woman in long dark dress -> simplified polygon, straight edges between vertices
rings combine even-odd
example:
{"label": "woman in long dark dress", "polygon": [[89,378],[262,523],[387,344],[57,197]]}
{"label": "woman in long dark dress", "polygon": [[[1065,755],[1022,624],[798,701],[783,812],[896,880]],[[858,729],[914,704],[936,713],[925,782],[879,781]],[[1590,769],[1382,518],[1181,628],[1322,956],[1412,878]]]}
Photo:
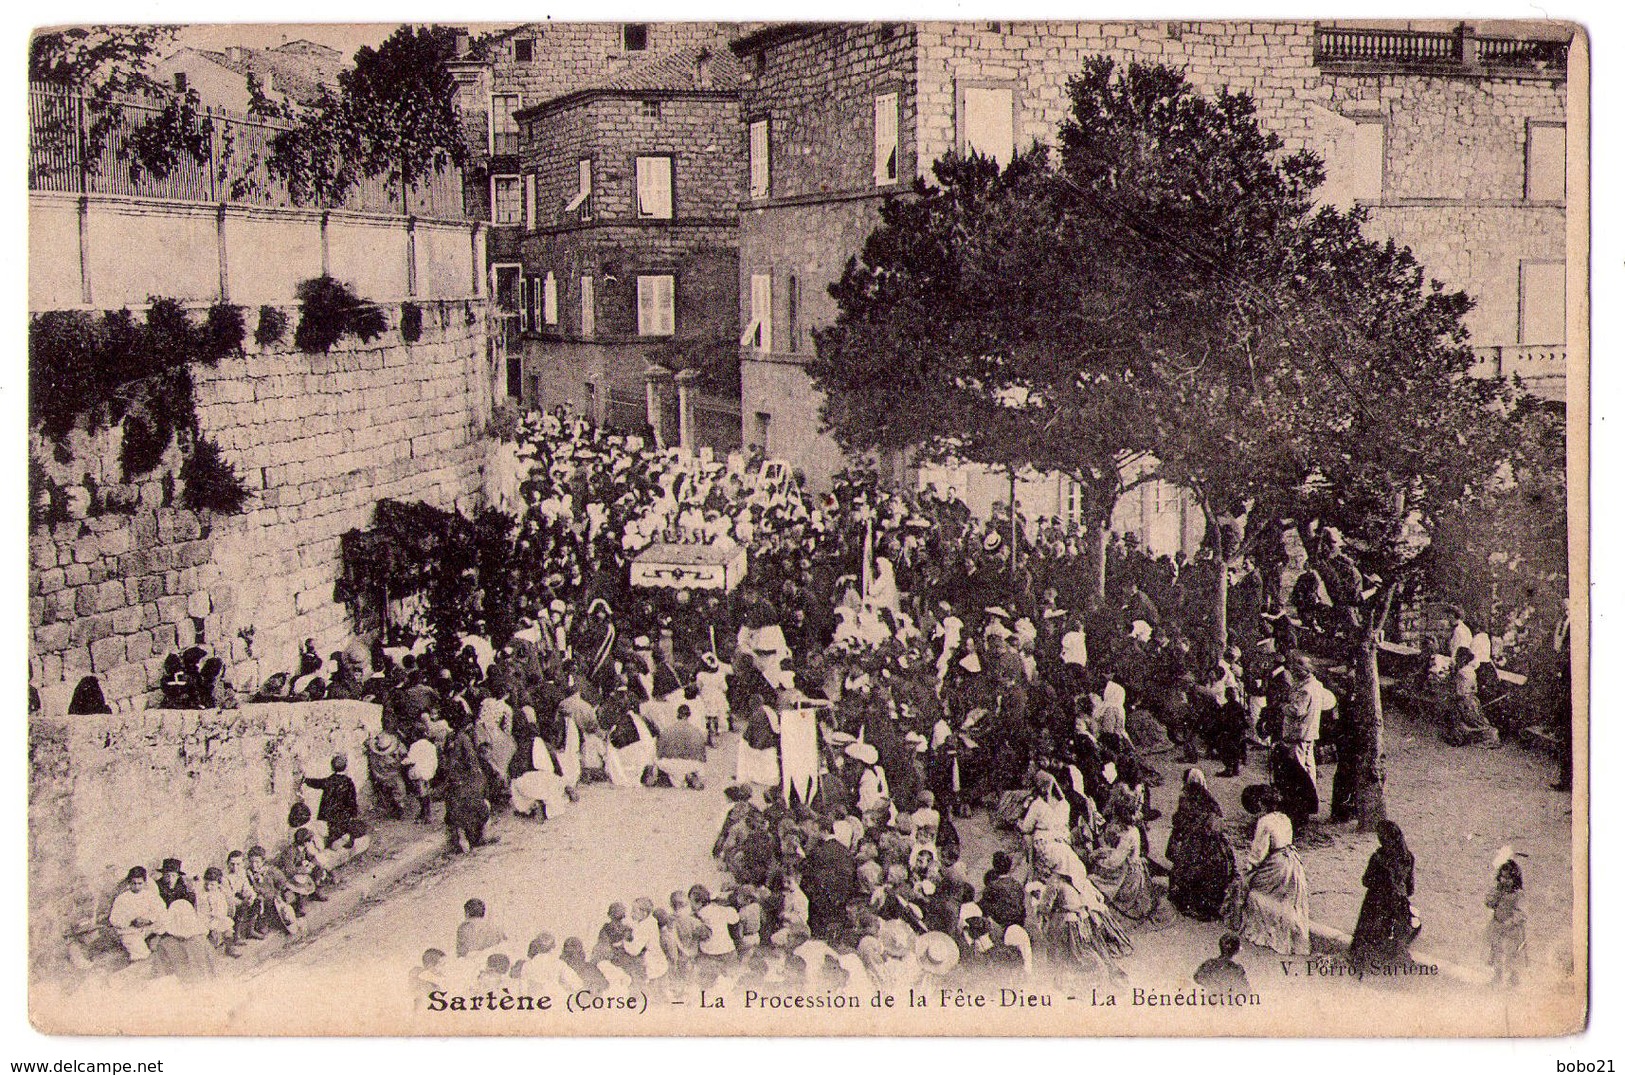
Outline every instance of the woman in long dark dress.
{"label": "woman in long dark dress", "polygon": [[462,852],[465,840],[470,851],[489,841],[484,833],[489,811],[487,774],[472,738],[469,722],[465,719],[459,723],[458,729],[449,741],[439,766],[445,779],[446,823],[450,845],[453,852]]}
{"label": "woman in long dark dress", "polygon": [[1171,865],[1169,899],[1185,915],[1199,921],[1214,921],[1220,916],[1226,893],[1236,874],[1235,857],[1224,832],[1222,808],[1207,787],[1205,775],[1200,768],[1187,769],[1166,852]]}
{"label": "woman in long dark dress", "polygon": [[1350,946],[1349,962],[1360,969],[1398,965],[1409,961],[1409,946],[1415,935],[1410,898],[1414,890],[1414,858],[1408,849],[1401,828],[1393,821],[1382,821],[1378,827],[1379,846],[1372,854],[1363,878],[1366,891]]}

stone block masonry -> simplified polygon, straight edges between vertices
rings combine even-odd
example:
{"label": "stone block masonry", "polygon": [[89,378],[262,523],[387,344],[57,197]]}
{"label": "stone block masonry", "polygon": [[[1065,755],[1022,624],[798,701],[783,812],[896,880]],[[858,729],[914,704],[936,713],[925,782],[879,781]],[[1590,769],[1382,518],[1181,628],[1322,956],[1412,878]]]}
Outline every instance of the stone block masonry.
{"label": "stone block masonry", "polygon": [[315,703],[250,705],[227,711],[144,710],[97,716],[34,719],[29,726],[29,898],[30,958],[36,967],[51,965],[66,954],[66,931],[94,919],[105,919],[115,888],[133,864],[154,871],[165,857],[180,857],[188,874],[200,878],[207,865],[224,865],[227,852],[262,845],[275,857],[290,843],[289,808],[302,799],[315,809],[320,791],[302,787],[303,776],[327,776],[333,754],[346,753],[365,811],[371,803],[363,745],[380,724],[381,708],[368,702],[328,701]]}
{"label": "stone block masonry", "polygon": [[[73,432],[63,452],[35,437],[31,455],[51,480],[68,491],[71,519],[31,532],[30,614],[32,671],[47,715],[64,713],[73,687],[86,673],[98,675],[109,703],[121,711],[159,704],[162,661],[169,652],[200,642],[225,659],[239,689],[251,689],[275,672],[295,670],[302,641],[311,637],[324,657],[351,639],[350,611],[334,598],[343,532],[370,524],[378,499],[422,500],[443,508],[477,506],[493,380],[484,300],[423,303],[423,335],[415,345],[402,342],[398,306],[384,306],[391,326],[370,344],[347,338],[328,354],[304,355],[287,342],[261,350],[251,341],[258,311],[249,308],[248,354],[194,369],[199,425],[253,492],[242,515],[224,517],[193,513],[178,506],[175,447],[154,472],[125,483],[119,460],[121,431]],[[286,306],[290,339],[300,311]]]}

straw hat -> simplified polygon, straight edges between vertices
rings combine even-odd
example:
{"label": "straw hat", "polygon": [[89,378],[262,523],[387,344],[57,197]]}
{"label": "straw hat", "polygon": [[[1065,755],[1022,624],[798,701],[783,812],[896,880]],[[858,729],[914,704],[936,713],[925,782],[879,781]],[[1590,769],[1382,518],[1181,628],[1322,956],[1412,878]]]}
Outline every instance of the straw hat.
{"label": "straw hat", "polygon": [[960,957],[958,946],[950,936],[940,931],[933,931],[922,935],[917,939],[916,950],[922,966],[927,973],[942,976],[951,972],[958,964]]}

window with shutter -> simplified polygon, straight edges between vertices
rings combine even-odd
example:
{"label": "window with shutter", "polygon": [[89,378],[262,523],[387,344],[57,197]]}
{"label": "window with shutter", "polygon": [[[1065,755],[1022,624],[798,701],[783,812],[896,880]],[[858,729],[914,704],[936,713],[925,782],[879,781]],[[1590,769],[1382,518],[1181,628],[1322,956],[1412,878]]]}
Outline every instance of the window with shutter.
{"label": "window with shutter", "polygon": [[747,344],[759,353],[772,353],[772,274],[753,274],[751,278],[751,327]]}
{"label": "window with shutter", "polygon": [[750,129],[749,157],[750,167],[750,196],[757,199],[769,197],[770,183],[769,122],[766,118],[751,122]]}
{"label": "window with shutter", "polygon": [[995,160],[1001,167],[1011,160],[1014,147],[1014,91],[1012,86],[968,85],[960,88],[960,148],[963,153],[979,152]]}
{"label": "window with shutter", "polygon": [[1530,122],[1526,128],[1526,171],[1525,198],[1531,201],[1566,202],[1566,126],[1558,124]]}
{"label": "window with shutter", "polygon": [[591,276],[583,275],[580,279],[580,306],[581,336],[590,337],[595,334],[595,306],[594,281]]}
{"label": "window with shutter", "polygon": [[1518,343],[1528,345],[1560,346],[1566,344],[1566,265],[1561,262],[1524,261],[1520,266]]}
{"label": "window with shutter", "polygon": [[557,280],[554,273],[549,271],[543,279],[542,284],[542,301],[544,324],[551,326],[558,325]]}
{"label": "window with shutter", "polygon": [[786,307],[785,336],[786,350],[792,353],[799,351],[798,344],[801,300],[799,279],[794,275],[789,275],[786,282]]}
{"label": "window with shutter", "polygon": [[578,161],[578,191],[564,209],[566,213],[579,211],[580,218],[584,221],[591,218],[592,171],[592,162],[590,158],[583,158]]}
{"label": "window with shutter", "polygon": [[530,172],[525,174],[524,201],[524,214],[526,230],[534,231],[536,227],[536,173]]}
{"label": "window with shutter", "polygon": [[670,219],[672,215],[672,175],[671,158],[666,156],[637,157],[636,168],[636,178],[639,217],[650,219]]}
{"label": "window with shutter", "polygon": [[874,103],[874,181],[877,186],[895,184],[898,178],[898,96],[895,92],[876,96]]}
{"label": "window with shutter", "polygon": [[637,279],[638,321],[639,336],[668,336],[674,334],[674,277],[667,275],[640,275]]}

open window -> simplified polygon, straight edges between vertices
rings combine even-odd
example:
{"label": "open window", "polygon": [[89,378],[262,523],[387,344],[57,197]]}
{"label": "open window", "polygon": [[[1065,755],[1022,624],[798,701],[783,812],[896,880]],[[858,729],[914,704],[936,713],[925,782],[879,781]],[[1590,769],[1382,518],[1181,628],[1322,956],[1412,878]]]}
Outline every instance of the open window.
{"label": "open window", "polygon": [[750,319],[741,337],[740,346],[761,353],[770,353],[772,349],[772,276],[764,273],[751,275],[750,301]]}
{"label": "open window", "polygon": [[590,220],[592,215],[591,199],[592,195],[592,162],[590,158],[581,158],[578,162],[578,190],[565,207],[565,213],[577,213],[581,221]]}
{"label": "open window", "polygon": [[874,137],[873,178],[876,186],[887,186],[897,184],[899,176],[898,94],[894,92],[876,96],[874,100]]}
{"label": "open window", "polygon": [[1012,83],[977,83],[960,83],[958,106],[959,151],[966,155],[977,152],[992,158],[1003,168],[1013,158],[1015,139],[1015,89]]}
{"label": "open window", "polygon": [[1531,201],[1565,203],[1566,199],[1566,126],[1562,124],[1530,121],[1526,128],[1525,199]]}
{"label": "open window", "polygon": [[1525,261],[1520,264],[1518,342],[1525,345],[1550,346],[1566,346],[1566,265],[1560,261]]}

